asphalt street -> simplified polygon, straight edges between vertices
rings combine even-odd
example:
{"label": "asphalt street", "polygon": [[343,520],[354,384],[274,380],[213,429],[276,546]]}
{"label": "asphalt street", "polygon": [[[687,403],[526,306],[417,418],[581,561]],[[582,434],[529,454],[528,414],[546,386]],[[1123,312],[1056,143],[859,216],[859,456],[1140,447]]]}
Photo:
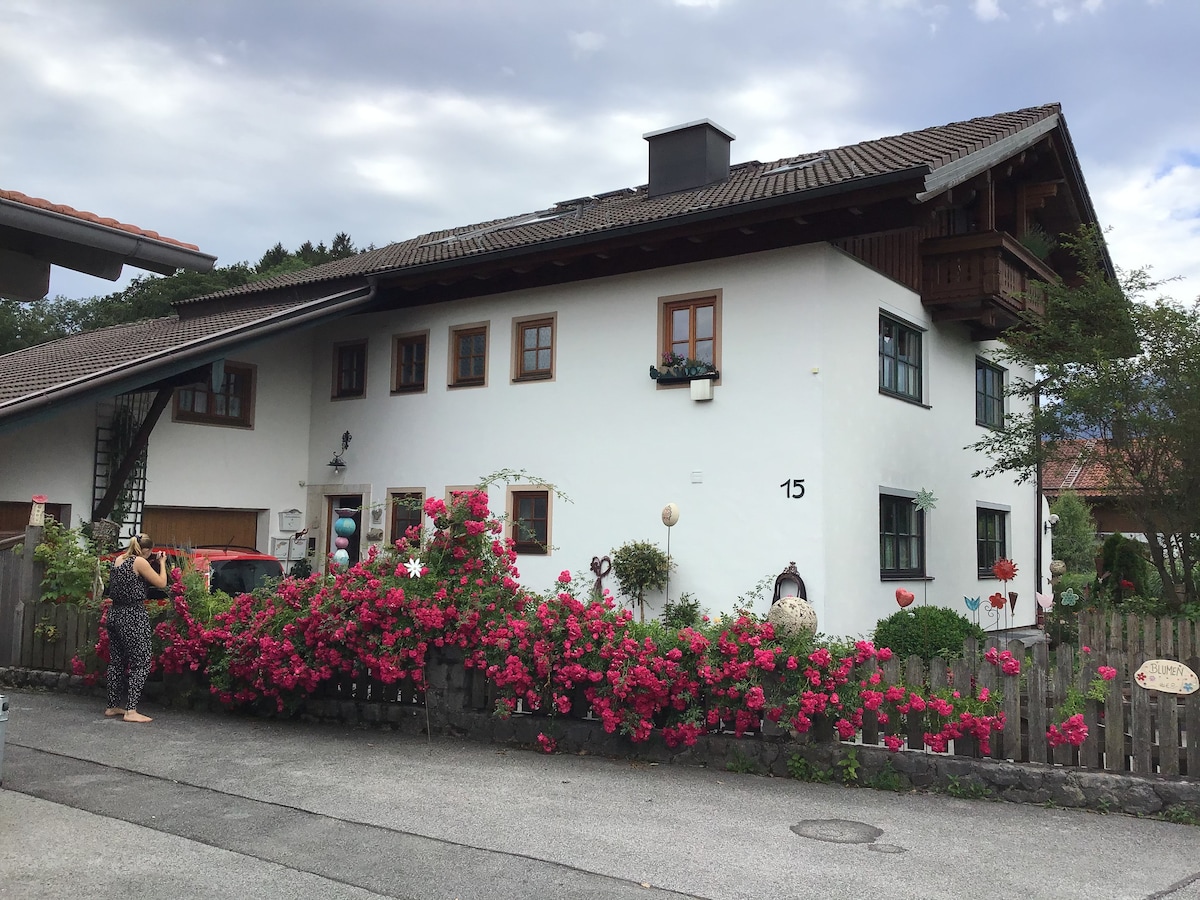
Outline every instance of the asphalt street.
{"label": "asphalt street", "polygon": [[453,739],[146,707],[156,721],[140,726],[102,717],[103,700],[76,695],[11,691],[0,792],[0,898],[333,898],[394,898],[479,900],[673,898],[1040,898],[1200,900],[1200,828],[1152,820],[922,794],[894,794],[696,768],[591,757],[544,754]]}

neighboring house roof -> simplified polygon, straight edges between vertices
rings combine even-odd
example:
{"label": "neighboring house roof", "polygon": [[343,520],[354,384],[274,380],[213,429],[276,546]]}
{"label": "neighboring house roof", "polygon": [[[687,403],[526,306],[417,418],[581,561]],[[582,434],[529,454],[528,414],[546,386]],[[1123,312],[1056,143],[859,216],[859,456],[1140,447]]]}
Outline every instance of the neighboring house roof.
{"label": "neighboring house roof", "polygon": [[1064,491],[1074,491],[1083,496],[1104,496],[1108,490],[1108,480],[1107,471],[1099,455],[1095,452],[1097,440],[1093,439],[1056,441],[1054,455],[1043,463],[1041,476],[1043,493],[1054,497]]}
{"label": "neighboring house roof", "polygon": [[50,265],[57,265],[111,280],[119,278],[125,264],[165,275],[184,269],[206,272],[213,267],[216,257],[202,252],[197,247],[136,226],[14,191],[0,189],[0,295],[22,300],[38,300],[48,294]]}
{"label": "neighboring house roof", "polygon": [[[646,185],[567,200],[545,210],[427,234],[345,259],[174,304],[178,316],[143,325],[106,329],[0,357],[0,427],[41,412],[58,401],[154,382],[156,376],[176,374],[270,332],[352,312],[452,299],[455,283],[473,295],[555,283],[824,239],[845,234],[845,220],[863,219],[858,204],[879,203],[910,217],[915,206],[1060,133],[1054,151],[1059,156],[1073,221],[1096,222],[1058,104],[1051,104],[965,121],[764,163],[755,161],[730,166],[728,177],[700,187],[652,195]],[[129,345],[131,334],[149,343]]]}

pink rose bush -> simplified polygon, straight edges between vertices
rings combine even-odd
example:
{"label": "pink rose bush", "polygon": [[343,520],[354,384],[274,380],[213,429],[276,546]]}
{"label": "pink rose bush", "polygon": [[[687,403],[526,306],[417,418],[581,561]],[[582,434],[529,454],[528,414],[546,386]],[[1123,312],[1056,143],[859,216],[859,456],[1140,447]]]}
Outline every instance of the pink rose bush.
{"label": "pink rose bush", "polygon": [[[867,641],[816,646],[811,636],[780,639],[771,624],[742,611],[678,630],[655,623],[639,624],[607,594],[562,572],[551,589],[541,596],[520,586],[513,546],[480,490],[456,494],[450,505],[433,497],[423,507],[433,527],[412,530],[390,547],[370,547],[359,562],[230,598],[208,594],[196,573],[171,572],[168,602],[155,615],[155,665],[167,674],[194,673],[222,703],[233,706],[266,704],[280,711],[296,710],[308,696],[346,679],[365,679],[387,686],[403,683],[423,690],[430,653],[439,650],[460,654],[466,668],[493,685],[497,714],[593,715],[605,730],[641,743],[657,732],[669,747],[691,746],[708,733],[753,734],[769,721],[803,735],[820,723],[844,740],[854,740],[869,720],[893,751],[906,746],[911,717],[920,716],[925,746],[943,753],[951,741],[972,738],[986,754],[990,736],[1005,727],[998,694],[970,683],[936,691],[883,677],[893,652]],[[985,657],[1006,676],[1018,676],[1021,663],[1007,651],[990,650]],[[546,753],[558,748],[551,721],[537,740]]]}

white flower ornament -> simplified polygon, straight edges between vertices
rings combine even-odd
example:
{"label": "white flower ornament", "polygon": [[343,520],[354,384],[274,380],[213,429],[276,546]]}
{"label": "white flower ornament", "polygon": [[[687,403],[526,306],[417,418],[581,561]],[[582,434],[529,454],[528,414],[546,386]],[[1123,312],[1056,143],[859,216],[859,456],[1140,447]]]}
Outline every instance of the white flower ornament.
{"label": "white flower ornament", "polygon": [[407,571],[410,578],[417,578],[422,576],[422,565],[421,561],[415,558],[410,558],[405,564],[405,568]]}

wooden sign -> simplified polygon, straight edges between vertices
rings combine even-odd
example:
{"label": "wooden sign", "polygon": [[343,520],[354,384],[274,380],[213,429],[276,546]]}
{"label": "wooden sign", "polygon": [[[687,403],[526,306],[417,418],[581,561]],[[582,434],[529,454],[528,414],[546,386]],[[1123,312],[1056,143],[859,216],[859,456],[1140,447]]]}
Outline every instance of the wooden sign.
{"label": "wooden sign", "polygon": [[1146,689],[1175,694],[1186,695],[1195,692],[1200,686],[1196,675],[1187,665],[1176,661],[1160,659],[1146,660],[1134,674],[1134,682]]}

